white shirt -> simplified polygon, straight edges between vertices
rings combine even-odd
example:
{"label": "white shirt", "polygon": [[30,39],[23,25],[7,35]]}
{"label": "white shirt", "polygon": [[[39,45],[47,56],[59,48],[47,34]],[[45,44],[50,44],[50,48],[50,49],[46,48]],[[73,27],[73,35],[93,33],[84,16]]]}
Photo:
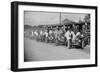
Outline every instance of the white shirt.
{"label": "white shirt", "polygon": [[80,34],[80,32],[77,32],[76,36],[79,36]]}
{"label": "white shirt", "polygon": [[79,32],[77,32],[75,36],[75,39],[80,35],[82,34]]}
{"label": "white shirt", "polygon": [[31,31],[32,33],[32,37],[34,35],[33,31]]}
{"label": "white shirt", "polygon": [[52,34],[52,31],[50,29],[49,34]]}
{"label": "white shirt", "polygon": [[34,33],[37,37],[38,35],[37,31],[36,30]]}
{"label": "white shirt", "polygon": [[40,34],[43,35],[43,31],[40,31]]}
{"label": "white shirt", "polygon": [[69,32],[71,31],[67,31],[65,34],[65,36],[67,39],[71,39],[71,34],[73,36],[72,39],[72,41],[75,37],[75,35],[73,31]]}
{"label": "white shirt", "polygon": [[48,37],[48,33],[46,32],[45,31],[45,36]]}

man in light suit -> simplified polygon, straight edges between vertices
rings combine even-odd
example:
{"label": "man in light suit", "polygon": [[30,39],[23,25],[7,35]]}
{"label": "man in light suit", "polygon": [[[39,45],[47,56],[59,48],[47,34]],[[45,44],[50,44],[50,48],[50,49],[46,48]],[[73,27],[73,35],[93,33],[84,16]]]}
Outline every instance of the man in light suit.
{"label": "man in light suit", "polygon": [[72,41],[75,35],[73,31],[69,28],[67,32],[65,33],[66,43],[67,47],[68,45],[68,48],[71,48]]}

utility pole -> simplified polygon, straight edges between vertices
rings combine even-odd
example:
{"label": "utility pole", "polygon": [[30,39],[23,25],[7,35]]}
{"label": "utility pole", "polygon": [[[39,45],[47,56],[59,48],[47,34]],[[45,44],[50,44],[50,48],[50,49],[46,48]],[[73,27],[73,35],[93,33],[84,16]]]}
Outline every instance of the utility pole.
{"label": "utility pole", "polygon": [[60,13],[60,26],[61,24],[61,11]]}

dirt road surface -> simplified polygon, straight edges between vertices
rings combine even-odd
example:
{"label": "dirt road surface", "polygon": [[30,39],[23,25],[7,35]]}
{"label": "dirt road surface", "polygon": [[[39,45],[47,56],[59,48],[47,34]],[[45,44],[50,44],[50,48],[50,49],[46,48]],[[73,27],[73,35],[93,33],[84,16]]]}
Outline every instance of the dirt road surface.
{"label": "dirt road surface", "polygon": [[85,52],[84,50],[78,49],[69,49],[65,46],[58,46],[51,44],[47,43],[49,44],[45,43],[36,41],[31,39],[25,38],[24,39],[24,60],[27,61],[43,61],[58,60],[64,60],[79,59],[89,59],[90,57],[89,53]]}

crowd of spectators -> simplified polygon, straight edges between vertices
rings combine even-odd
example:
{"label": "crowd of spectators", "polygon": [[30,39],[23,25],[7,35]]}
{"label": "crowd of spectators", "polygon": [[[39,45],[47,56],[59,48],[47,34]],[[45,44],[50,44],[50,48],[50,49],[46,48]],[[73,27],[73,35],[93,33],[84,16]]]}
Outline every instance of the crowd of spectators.
{"label": "crowd of spectators", "polygon": [[[69,24],[71,25],[67,25],[57,26],[59,25],[55,26],[45,26],[45,25],[41,27],[38,26],[30,30],[31,29],[24,31],[26,32],[24,32],[26,37],[33,39],[37,41],[39,41],[49,43],[53,43],[57,45],[64,45],[68,47],[69,48],[71,48],[74,42],[74,46],[76,43],[76,45],[80,45],[82,48],[82,39],[86,36],[82,33],[86,32],[86,27],[87,29],[86,25],[87,26],[86,24],[79,26],[81,25],[77,25],[77,26],[74,24]],[[88,43],[88,45],[90,41],[89,40],[90,38],[88,38]],[[90,34],[89,36],[90,37]]]}

